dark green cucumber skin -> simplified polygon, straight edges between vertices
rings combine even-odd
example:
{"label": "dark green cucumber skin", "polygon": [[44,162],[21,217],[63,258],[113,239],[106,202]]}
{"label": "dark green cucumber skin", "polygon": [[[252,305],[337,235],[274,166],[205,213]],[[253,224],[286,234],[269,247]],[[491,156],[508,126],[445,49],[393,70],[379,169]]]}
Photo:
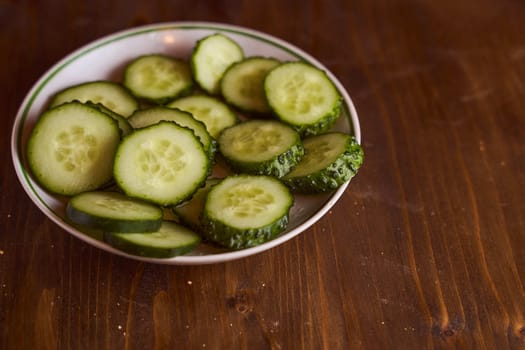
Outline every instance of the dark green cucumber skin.
{"label": "dark green cucumber skin", "polygon": [[104,241],[116,249],[132,255],[153,258],[171,258],[177,256],[186,254],[193,250],[200,242],[200,240],[190,244],[173,248],[166,248],[141,246],[127,240],[126,237],[126,233],[114,233],[104,232]]}
{"label": "dark green cucumber skin", "polygon": [[[221,153],[227,164],[235,171],[239,173],[244,173],[256,175],[267,175],[280,178],[287,174],[301,160],[304,155],[304,148],[299,138],[299,141],[284,153],[278,155],[264,162],[240,162],[225,156]],[[219,143],[219,153],[220,151],[220,141]]]}
{"label": "dark green cucumber skin", "polygon": [[277,236],[285,230],[289,221],[289,215],[287,214],[279,218],[270,224],[262,227],[249,229],[239,229],[229,226],[221,221],[210,217],[204,210],[202,217],[203,234],[204,238],[221,246],[235,250],[249,248],[262,244],[271,240]]}
{"label": "dark green cucumber skin", "polygon": [[362,148],[353,135],[348,140],[345,150],[336,160],[327,167],[321,170],[304,176],[284,178],[281,180],[289,187],[292,192],[307,194],[313,194],[331,191],[336,189],[356,175],[364,160],[364,153]]}
{"label": "dark green cucumber skin", "polygon": [[158,230],[162,222],[162,212],[159,208],[159,218],[155,220],[148,220],[144,219],[138,220],[131,220],[115,219],[104,217],[91,215],[79,210],[72,205],[70,200],[66,206],[66,215],[69,220],[79,225],[104,231],[115,232],[150,232]]}

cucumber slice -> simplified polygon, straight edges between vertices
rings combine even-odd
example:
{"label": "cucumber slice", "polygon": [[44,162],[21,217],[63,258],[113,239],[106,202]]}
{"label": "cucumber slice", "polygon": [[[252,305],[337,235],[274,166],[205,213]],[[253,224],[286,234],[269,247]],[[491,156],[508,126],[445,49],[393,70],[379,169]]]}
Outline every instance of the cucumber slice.
{"label": "cucumber slice", "polygon": [[126,118],[104,106],[103,104],[99,103],[94,103],[88,100],[85,104],[90,107],[94,108],[106,114],[116,120],[122,135],[122,136],[126,136],[127,135],[133,131],[133,129],[131,125]]}
{"label": "cucumber slice", "polygon": [[193,81],[190,68],[188,62],[165,55],[157,54],[151,54],[138,57],[131,62],[125,69],[123,83],[132,93],[136,97],[142,99],[158,104],[163,104],[181,95],[189,93],[193,86]]}
{"label": "cucumber slice", "polygon": [[92,192],[85,192],[72,197],[68,202],[66,208],[66,214],[69,219],[75,223],[80,225],[105,231],[118,232],[132,232],[155,231],[161,226],[163,215],[163,211],[157,206],[134,199],[128,197],[118,192],[100,191],[94,191]]}
{"label": "cucumber slice", "polygon": [[303,139],[303,144],[305,148],[305,155],[301,162],[289,173],[282,178],[283,182],[295,192],[308,193],[316,193],[334,190],[350,179],[355,176],[363,162],[364,156],[362,148],[352,136],[344,133],[336,132],[313,136]]}
{"label": "cucumber slice", "polygon": [[173,213],[178,217],[181,222],[197,232],[202,232],[203,230],[201,222],[201,216],[204,206],[205,199],[210,189],[221,180],[217,178],[209,178],[206,182],[204,187],[201,187],[192,197],[189,201],[183,203],[178,206],[172,208]]}
{"label": "cucumber slice", "polygon": [[279,65],[280,61],[272,58],[258,57],[250,57],[238,62],[234,63],[227,69],[222,78],[220,84],[221,94],[227,102],[245,112],[266,113],[270,113],[271,111],[266,100],[264,89],[264,78],[269,71]]}
{"label": "cucumber slice", "polygon": [[133,255],[156,258],[168,258],[185,254],[197,247],[201,240],[200,236],[194,232],[174,222],[167,221],[163,221],[159,229],[154,232],[126,233],[112,233],[106,232],[104,235],[104,240],[113,247],[117,249]]}
{"label": "cucumber slice", "polygon": [[265,93],[270,107],[279,119],[295,128],[303,137],[322,133],[330,129],[335,123],[340,114],[342,99],[339,93],[325,72],[313,66],[303,62],[288,62],[278,66],[268,73],[264,82]]}
{"label": "cucumber slice", "polygon": [[204,123],[194,118],[192,114],[188,112],[173,108],[164,107],[158,106],[136,111],[129,119],[130,124],[135,128],[141,128],[155,124],[162,120],[167,121],[175,121],[178,125],[190,128],[200,140],[211,161],[213,161],[216,149],[216,142],[208,132]]}
{"label": "cucumber slice", "polygon": [[225,128],[233,125],[238,122],[238,116],[234,113],[230,107],[216,98],[204,95],[194,95],[178,99],[166,105],[171,108],[177,108],[191,113],[193,117],[205,124],[209,133],[213,138],[217,138],[221,131]]}
{"label": "cucumber slice", "polygon": [[236,171],[250,174],[269,175],[277,177],[281,177],[288,173],[300,160],[304,154],[304,150],[300,136],[294,129],[278,121],[264,120],[250,120],[225,129],[218,138],[219,150],[229,165]]}
{"label": "cucumber slice", "polygon": [[275,178],[267,176],[255,175],[234,175],[226,178],[211,188],[206,198],[202,219],[204,229],[203,235],[210,240],[228,248],[238,249],[250,247],[266,242],[285,230],[289,220],[289,212],[294,200],[288,188]]}
{"label": "cucumber slice", "polygon": [[81,192],[96,189],[110,181],[112,176],[113,157],[120,141],[120,131],[115,120],[103,113],[95,109],[78,102],[70,102],[48,110],[41,115],[29,137],[27,149],[28,164],[37,181],[45,188],[51,192],[64,195],[74,195]]}
{"label": "cucumber slice", "polygon": [[220,91],[220,81],[226,69],[233,63],[242,60],[244,56],[243,50],[237,43],[227,36],[218,33],[207,36],[199,40],[196,44],[192,52],[190,61],[193,74],[196,81],[203,90],[210,94],[218,94]]}
{"label": "cucumber slice", "polygon": [[129,91],[121,85],[110,81],[93,81],[72,86],[57,93],[53,98],[49,107],[59,106],[58,105],[76,100],[82,102],[90,101],[94,103],[101,103],[108,108],[126,118],[134,112],[139,107],[137,101]]}
{"label": "cucumber slice", "polygon": [[117,150],[114,167],[114,177],[117,184],[127,195],[165,206],[170,205],[176,205],[187,199],[204,183],[209,171],[210,163],[201,143],[191,130],[168,121],[162,121],[156,124],[136,130],[131,134],[123,139]]}

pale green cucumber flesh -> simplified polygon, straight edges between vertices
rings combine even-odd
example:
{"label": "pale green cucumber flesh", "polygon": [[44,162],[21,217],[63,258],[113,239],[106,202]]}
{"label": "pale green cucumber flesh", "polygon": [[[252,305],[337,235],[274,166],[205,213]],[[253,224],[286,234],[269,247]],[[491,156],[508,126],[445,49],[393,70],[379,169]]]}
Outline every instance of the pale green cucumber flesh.
{"label": "pale green cucumber flesh", "polygon": [[342,106],[342,98],[334,85],[325,72],[313,66],[303,62],[288,62],[280,65],[270,71],[266,76],[264,83],[265,95],[272,111],[282,121],[294,127],[303,137],[322,133],[330,129],[335,123],[340,113]]}
{"label": "pale green cucumber flesh", "polygon": [[203,234],[206,238],[218,244],[229,248],[238,249],[250,247],[269,241],[285,230],[289,219],[289,211],[293,203],[293,197],[286,186],[276,179],[268,176],[242,175],[234,175],[226,178],[212,188],[207,195],[202,216]]}
{"label": "pale green cucumber flesh", "polygon": [[183,127],[190,128],[200,140],[204,148],[210,159],[213,161],[216,149],[216,141],[211,136],[207,130],[205,124],[193,117],[191,113],[175,108],[157,106],[154,107],[138,110],[130,116],[129,121],[133,128],[141,128],[155,124],[161,121],[172,121]]}
{"label": "pale green cucumber flesh", "polygon": [[222,130],[237,123],[239,118],[237,116],[230,107],[216,98],[204,95],[193,95],[177,99],[167,105],[169,108],[177,108],[184,111],[190,112],[194,118],[204,123],[209,133],[213,138],[217,138]]}
{"label": "pale green cucumber flesh", "polygon": [[48,110],[42,114],[32,131],[28,141],[27,151],[28,163],[33,174],[40,184],[51,192],[64,195],[74,195],[81,192],[97,189],[111,180],[112,174],[113,157],[120,140],[120,131],[115,120],[102,112],[78,102],[70,102]]}
{"label": "pale green cucumber flesh", "polygon": [[161,209],[157,206],[134,199],[117,192],[103,191],[92,191],[90,192],[84,192],[69,199],[66,208],[66,215],[74,223],[84,226],[105,231],[116,232],[135,232],[154,231],[158,229],[162,221],[163,213]]}
{"label": "pale green cucumber flesh", "polygon": [[200,243],[201,238],[198,234],[187,228],[174,222],[167,221],[163,221],[158,230],[151,232],[123,233],[109,232],[104,233],[104,240],[114,248],[133,255],[155,258],[169,258],[185,254],[193,250]]}
{"label": "pale green cucumber flesh", "polygon": [[91,101],[87,101],[85,104],[102,112],[106,114],[116,120],[121,131],[122,136],[126,136],[134,130],[126,118],[108,108],[101,103],[94,103]]}
{"label": "pale green cucumber flesh", "polygon": [[219,148],[220,152],[231,167],[236,171],[250,174],[265,175],[269,175],[277,177],[282,177],[292,169],[300,160],[304,154],[304,149],[299,134],[292,128],[278,121],[264,120],[250,120],[230,127],[223,130],[218,139]]}
{"label": "pale green cucumber flesh", "polygon": [[281,63],[277,60],[272,58],[258,57],[250,57],[233,64],[227,69],[222,78],[220,84],[221,94],[227,102],[245,112],[264,113],[269,113],[271,110],[266,100],[264,89],[264,78],[269,71]]}
{"label": "pale green cucumber flesh", "polygon": [[244,55],[242,48],[234,41],[228,37],[218,33],[210,35],[199,40],[195,46],[191,56],[191,67],[195,80],[203,90],[210,94],[218,94],[220,91],[220,81],[227,68],[232,64],[243,59]]}
{"label": "pale green cucumber flesh", "polygon": [[123,84],[138,98],[145,99],[158,104],[163,104],[179,96],[190,92],[193,86],[193,82],[190,68],[187,62],[165,55],[153,54],[141,56],[132,61],[126,68],[124,75],[124,80]]}
{"label": "pale green cucumber flesh", "polygon": [[162,121],[156,124],[136,130],[131,134],[123,139],[119,146],[115,157],[114,176],[117,185],[129,196],[143,199],[163,206],[176,205],[188,199],[205,181],[209,173],[210,161],[199,140],[191,130],[168,121]]}
{"label": "pale green cucumber flesh", "polygon": [[121,115],[126,118],[134,112],[139,107],[137,101],[131,93],[124,87],[120,84],[108,81],[95,81],[78,84],[67,88],[55,94],[49,106],[54,107],[64,103],[74,101],[85,102],[90,101],[94,103],[100,103],[111,110]]}

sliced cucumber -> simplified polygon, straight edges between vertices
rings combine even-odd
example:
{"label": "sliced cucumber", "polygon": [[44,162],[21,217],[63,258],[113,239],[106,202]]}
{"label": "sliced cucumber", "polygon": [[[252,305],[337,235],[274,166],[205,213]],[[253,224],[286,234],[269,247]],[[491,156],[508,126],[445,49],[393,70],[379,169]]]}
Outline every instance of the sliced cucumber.
{"label": "sliced cucumber", "polygon": [[186,225],[194,230],[198,232],[202,232],[201,216],[204,206],[205,199],[210,189],[221,180],[217,178],[208,178],[204,186],[199,189],[192,197],[189,201],[183,203],[178,206],[172,208],[172,210],[182,223]]}
{"label": "sliced cucumber", "polygon": [[357,172],[363,162],[364,154],[362,148],[352,136],[344,133],[336,132],[329,133],[308,137],[303,140],[303,144],[306,152],[304,157],[300,163],[291,172],[284,176],[282,180],[295,192],[310,193],[316,193],[334,190],[353,177]]}
{"label": "sliced cucumber", "polygon": [[203,234],[206,238],[223,246],[235,249],[248,248],[266,242],[285,230],[289,219],[289,212],[294,200],[287,187],[274,177],[255,175],[234,175],[226,178],[211,188],[206,198],[202,219],[204,229]]}
{"label": "sliced cucumber", "polygon": [[156,258],[168,258],[188,253],[196,247],[201,241],[201,237],[194,232],[174,222],[167,221],[163,221],[159,229],[154,232],[122,233],[106,232],[103,239],[109,244],[117,249],[133,255]]}
{"label": "sliced cucumber", "polygon": [[123,136],[127,135],[133,131],[133,129],[131,125],[126,118],[104,106],[103,104],[99,103],[94,103],[88,100],[85,104],[102,112],[106,114],[116,120]]}
{"label": "sliced cucumber", "polygon": [[163,104],[179,96],[190,92],[193,86],[193,81],[191,71],[188,63],[179,59],[165,55],[157,54],[151,54],[138,57],[131,62],[125,69],[123,84],[138,98],[147,100],[154,103]]}
{"label": "sliced cucumber", "polygon": [[305,155],[300,136],[294,129],[278,121],[253,119],[248,121],[237,124],[223,130],[218,139],[219,148],[220,152],[231,167],[238,172],[242,172],[250,174],[269,175],[277,177],[281,177],[288,173],[300,160]]}
{"label": "sliced cucumber", "polygon": [[72,197],[68,202],[66,208],[66,214],[69,219],[77,224],[92,228],[113,232],[132,232],[155,231],[160,227],[163,216],[162,210],[157,206],[134,199],[128,197],[118,192],[102,191],[95,191],[91,192],[85,192]]}
{"label": "sliced cucumber", "polygon": [[265,94],[271,109],[280,120],[292,126],[303,136],[320,134],[330,129],[334,124],[339,116],[342,104],[342,98],[332,82],[325,72],[309,64],[302,62],[288,62],[280,65],[270,71],[266,76],[264,83]]}
{"label": "sliced cucumber", "polygon": [[110,81],[93,81],[72,86],[57,93],[53,98],[50,105],[52,107],[68,102],[76,100],[84,103],[88,101],[95,103],[101,103],[108,108],[126,118],[134,112],[138,107],[138,103],[131,93],[121,85]]}
{"label": "sliced cucumber", "polygon": [[29,137],[27,149],[28,164],[38,182],[48,190],[54,193],[65,195],[74,195],[81,192],[96,189],[108,182],[112,176],[113,157],[120,141],[120,131],[115,120],[102,112],[78,102],[70,102],[48,110],[42,114]]}
{"label": "sliced cucumber", "polygon": [[195,119],[202,121],[205,124],[208,131],[213,138],[217,138],[220,132],[225,128],[233,125],[238,122],[238,117],[229,106],[217,99],[216,98],[204,95],[194,95],[178,99],[166,105],[171,108],[177,108],[191,113]]}
{"label": "sliced cucumber", "polygon": [[190,197],[204,182],[209,172],[210,162],[202,144],[191,130],[168,121],[162,121],[156,124],[136,130],[131,134],[123,139],[119,146],[115,157],[114,172],[115,181],[127,195],[165,206],[170,205],[176,205]]}
{"label": "sliced cucumber", "polygon": [[249,57],[241,61],[234,63],[227,69],[222,78],[220,84],[221,94],[227,102],[245,112],[253,112],[262,114],[271,112],[265,97],[264,86],[264,78],[269,71],[279,65],[280,61],[272,58],[258,57]]}
{"label": "sliced cucumber", "polygon": [[162,120],[167,121],[173,121],[182,126],[190,128],[200,140],[203,145],[204,149],[209,156],[210,160],[214,159],[216,148],[216,142],[208,132],[204,123],[194,118],[191,113],[174,108],[171,108],[158,106],[136,111],[129,119],[130,124],[135,128],[141,128],[155,124]]}
{"label": "sliced cucumber", "polygon": [[218,94],[220,91],[220,81],[226,69],[233,63],[242,60],[244,56],[243,50],[237,43],[227,36],[218,33],[207,36],[199,40],[196,44],[191,55],[191,66],[194,78],[201,88],[209,94]]}

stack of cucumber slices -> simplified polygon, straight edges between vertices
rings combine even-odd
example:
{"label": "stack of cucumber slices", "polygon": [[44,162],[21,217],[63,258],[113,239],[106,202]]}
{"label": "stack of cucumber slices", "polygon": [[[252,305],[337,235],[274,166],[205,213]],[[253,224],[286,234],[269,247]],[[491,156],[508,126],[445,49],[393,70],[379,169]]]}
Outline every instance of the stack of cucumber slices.
{"label": "stack of cucumber slices", "polygon": [[303,61],[285,62],[269,57],[246,57],[241,46],[226,35],[218,33],[202,38],[195,45],[188,60],[157,53],[137,57],[127,64],[121,81],[88,81],[57,92],[31,132],[27,146],[27,161],[34,178],[49,192],[66,197],[66,217],[77,227],[99,230],[107,244],[129,254],[158,258],[168,258],[190,252],[203,241],[230,249],[243,249],[267,242],[286,230],[296,193],[308,195],[335,190],[355,176],[363,161],[363,150],[352,135],[333,130],[343,105],[340,93],[325,72]]}

